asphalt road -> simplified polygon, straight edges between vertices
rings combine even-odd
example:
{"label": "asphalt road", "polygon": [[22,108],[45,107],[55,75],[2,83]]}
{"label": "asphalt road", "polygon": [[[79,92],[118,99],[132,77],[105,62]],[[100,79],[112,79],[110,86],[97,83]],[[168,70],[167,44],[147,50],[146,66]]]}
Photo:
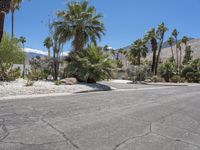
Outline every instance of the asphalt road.
{"label": "asphalt road", "polygon": [[[105,92],[73,95],[69,96],[37,98],[33,99],[24,99],[0,101],[0,150],[200,150],[200,86],[190,87],[175,87],[145,86],[139,85],[134,86],[130,89],[123,85],[120,90]],[[116,87],[120,88],[119,83]]]}

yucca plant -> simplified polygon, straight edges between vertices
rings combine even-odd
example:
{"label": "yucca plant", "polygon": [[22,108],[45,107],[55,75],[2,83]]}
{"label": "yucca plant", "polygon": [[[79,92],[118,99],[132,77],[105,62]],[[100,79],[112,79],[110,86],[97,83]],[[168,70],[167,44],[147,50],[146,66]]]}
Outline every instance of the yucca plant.
{"label": "yucca plant", "polygon": [[90,45],[90,46],[82,51],[79,55],[74,55],[72,54],[70,58],[70,62],[68,62],[68,65],[66,69],[67,75],[69,77],[75,77],[80,81],[84,82],[93,83],[106,79],[111,79],[113,75],[113,72],[116,66],[114,61],[110,59],[108,55],[105,54],[101,48],[93,45]]}

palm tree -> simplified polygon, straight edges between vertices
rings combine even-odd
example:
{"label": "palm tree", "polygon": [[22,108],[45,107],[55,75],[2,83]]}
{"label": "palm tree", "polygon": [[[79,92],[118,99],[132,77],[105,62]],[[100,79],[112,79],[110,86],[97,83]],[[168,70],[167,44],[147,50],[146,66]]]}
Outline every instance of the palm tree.
{"label": "palm tree", "polygon": [[66,34],[66,38],[68,39],[72,39],[72,43],[73,45],[74,51],[79,53],[79,52],[83,50],[83,49],[87,43],[91,42],[95,44],[97,39],[101,39],[101,35],[104,34],[105,29],[104,25],[101,21],[102,16],[101,14],[97,14],[96,11],[95,7],[91,6],[88,6],[88,2],[86,1],[82,1],[84,2],[72,2],[68,4],[68,9],[65,11],[58,12],[57,16],[59,21],[55,21],[53,24],[58,33],[63,33],[63,30]]}
{"label": "palm tree", "polygon": [[155,71],[156,59],[156,55],[158,47],[157,38],[156,32],[154,28],[152,28],[152,30],[151,28],[145,36],[144,40],[146,41],[150,41],[152,47],[153,57],[151,70],[153,74]]}
{"label": "palm tree", "polygon": [[122,48],[118,50],[118,54],[120,55],[121,62],[123,58],[122,59],[123,55],[123,49]]}
{"label": "palm tree", "polygon": [[180,68],[182,64],[182,51],[181,42],[178,42],[177,45],[177,49],[178,49],[180,54],[179,57],[178,71],[180,71]]}
{"label": "palm tree", "polygon": [[148,48],[146,47],[146,43],[143,43],[145,42],[141,39],[139,39],[135,41],[131,46],[130,51],[130,55],[132,55],[132,57],[137,59],[137,65],[140,65],[141,63],[141,58],[145,58],[147,56]]}
{"label": "palm tree", "polygon": [[186,47],[188,46],[189,38],[186,36],[184,36],[181,41],[183,42],[181,43],[184,43]]}
{"label": "palm tree", "polygon": [[53,42],[51,37],[47,37],[44,41],[43,43],[44,45],[48,50],[48,58],[50,58],[50,49],[53,45]]}
{"label": "palm tree", "polygon": [[173,63],[175,60],[173,46],[174,42],[174,38],[173,37],[169,37],[168,41],[167,41],[171,48],[172,58]]}
{"label": "palm tree", "polygon": [[[26,38],[22,36],[19,38],[19,42],[21,42],[23,47],[23,51],[26,52],[24,50],[25,46],[24,45],[26,42]],[[23,75],[22,73],[23,79],[25,75],[25,71],[26,59],[26,54],[24,58],[23,71]]]}
{"label": "palm tree", "polygon": [[2,0],[1,2],[3,7],[0,8],[0,44],[2,39],[4,28],[4,23],[5,17],[5,13],[8,13],[10,9],[10,0]]}
{"label": "palm tree", "polygon": [[20,6],[22,2],[22,0],[11,0],[10,3],[11,17],[11,25],[12,23],[11,31],[11,35],[13,39],[14,36],[14,15],[15,11],[20,9]]}
{"label": "palm tree", "polygon": [[157,37],[160,41],[160,43],[157,56],[156,60],[155,71],[155,75],[157,75],[158,65],[160,58],[160,56],[163,44],[164,40],[164,36],[167,30],[168,30],[167,27],[166,28],[164,23],[160,23],[162,24],[158,25],[158,28],[156,32],[157,36]]}
{"label": "palm tree", "polygon": [[177,40],[179,33],[175,28],[172,33],[172,35],[175,39],[176,49],[176,59],[177,63],[176,64],[178,69],[179,64],[178,51],[178,47],[177,46],[178,42],[178,38]]}

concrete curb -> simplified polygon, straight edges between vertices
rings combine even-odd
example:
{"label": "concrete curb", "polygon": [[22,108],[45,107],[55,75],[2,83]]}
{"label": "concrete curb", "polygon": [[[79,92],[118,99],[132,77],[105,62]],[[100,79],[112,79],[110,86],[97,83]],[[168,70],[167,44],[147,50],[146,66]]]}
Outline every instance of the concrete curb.
{"label": "concrete curb", "polygon": [[47,97],[51,97],[62,96],[75,95],[83,93],[90,93],[99,92],[108,91],[115,90],[117,89],[111,86],[103,85],[101,85],[102,87],[102,89],[84,90],[82,91],[71,93],[56,93],[42,94],[38,94],[26,95],[22,95],[10,96],[2,97],[1,96],[0,101],[6,100],[21,99],[25,99],[38,98]]}
{"label": "concrete curb", "polygon": [[194,84],[190,83],[192,84],[186,83],[151,83],[145,82],[141,82],[141,84],[149,85],[153,85],[164,86],[200,86],[200,84]]}

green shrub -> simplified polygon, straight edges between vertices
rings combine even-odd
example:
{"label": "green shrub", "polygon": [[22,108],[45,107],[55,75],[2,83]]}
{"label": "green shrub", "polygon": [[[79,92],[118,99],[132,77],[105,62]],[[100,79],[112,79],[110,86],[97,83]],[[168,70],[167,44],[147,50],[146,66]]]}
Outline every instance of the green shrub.
{"label": "green shrub", "polygon": [[171,78],[171,82],[176,83],[181,82],[181,77],[177,75],[176,75]]}
{"label": "green shrub", "polygon": [[138,65],[130,65],[127,70],[128,76],[132,81],[144,81],[145,79],[148,75],[148,66],[144,65],[136,66]]}
{"label": "green shrub", "polygon": [[55,83],[54,84],[58,86],[59,84],[60,86],[62,82],[58,80],[53,82]]}
{"label": "green shrub", "polygon": [[66,76],[69,77],[76,77],[78,80],[79,81],[85,82],[92,83],[106,79],[111,79],[113,76],[113,71],[115,70],[116,66],[113,60],[110,59],[108,55],[106,55],[100,47],[97,47],[93,45],[89,45],[88,48],[82,51],[78,54],[70,54],[69,58],[68,59],[68,64],[65,70]]}
{"label": "green shrub", "polygon": [[163,82],[164,80],[164,79],[158,76],[153,76],[151,79],[151,81],[155,83],[159,82]]}
{"label": "green shrub", "polygon": [[194,77],[193,82],[194,82],[198,83],[200,80],[200,72],[196,72],[195,74],[194,72]]}
{"label": "green shrub", "polygon": [[181,75],[182,77],[186,78],[186,74],[189,72],[194,72],[194,70],[192,66],[187,66],[183,68]]}
{"label": "green shrub", "polygon": [[170,81],[170,77],[171,79],[175,74],[176,70],[175,72],[175,67],[173,63],[169,62],[166,62],[159,67],[159,72],[162,78],[164,78],[166,82],[169,82]]}
{"label": "green shrub", "polygon": [[20,69],[12,69],[12,64],[7,63],[3,63],[1,64],[0,65],[0,81],[13,81],[20,77]]}
{"label": "green shrub", "polygon": [[193,82],[195,77],[195,73],[192,72],[188,72],[186,75],[186,80],[187,78],[188,82]]}

